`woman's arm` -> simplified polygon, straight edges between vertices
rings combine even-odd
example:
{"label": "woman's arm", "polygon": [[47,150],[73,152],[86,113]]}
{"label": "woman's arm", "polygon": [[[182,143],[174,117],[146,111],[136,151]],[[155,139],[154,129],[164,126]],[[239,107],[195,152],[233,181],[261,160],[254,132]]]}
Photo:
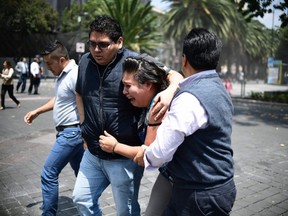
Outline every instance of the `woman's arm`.
{"label": "woman's arm", "polygon": [[99,139],[99,143],[102,150],[107,152],[110,153],[116,153],[124,156],[128,158],[133,159],[137,153],[141,148],[140,146],[131,146],[124,144],[118,142],[116,138],[111,135],[106,131],[104,131],[104,135],[100,135]]}
{"label": "woman's arm", "polygon": [[13,75],[14,71],[14,69],[12,68],[10,68],[8,74],[7,75],[3,74],[1,74],[2,78],[4,78],[6,80],[10,79]]}
{"label": "woman's arm", "polygon": [[149,116],[147,130],[144,145],[140,146],[129,146],[125,144],[121,143],[118,142],[116,138],[109,134],[108,132],[104,131],[104,135],[100,135],[99,143],[102,150],[107,152],[110,153],[116,153],[122,155],[135,161],[140,165],[144,166],[144,160],[142,164],[140,161],[140,158],[143,158],[144,153],[147,145],[148,147],[155,139],[157,130],[161,123],[162,119],[158,120],[158,122],[154,121],[154,120],[150,114]]}

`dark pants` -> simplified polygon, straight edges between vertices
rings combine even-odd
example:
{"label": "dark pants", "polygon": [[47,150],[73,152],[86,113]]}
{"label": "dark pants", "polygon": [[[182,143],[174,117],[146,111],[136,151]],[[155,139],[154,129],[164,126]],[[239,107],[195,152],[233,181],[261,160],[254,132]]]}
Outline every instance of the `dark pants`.
{"label": "dark pants", "polygon": [[193,190],[174,187],[173,188],[171,199],[165,211],[165,216],[202,216],[206,215],[213,216],[225,216],[229,215],[232,209],[236,196],[236,188],[233,180],[215,189],[199,190]]}
{"label": "dark pants", "polygon": [[1,107],[5,108],[5,97],[7,90],[8,92],[8,94],[11,99],[18,105],[20,103],[15,97],[13,94],[13,90],[14,86],[12,85],[3,85],[2,83],[1,94]]}
{"label": "dark pants", "polygon": [[16,88],[17,93],[22,83],[21,92],[22,94],[25,90],[26,86],[27,74],[21,74],[18,80],[18,82]]}
{"label": "dark pants", "polygon": [[28,93],[31,94],[34,86],[34,94],[38,94],[38,88],[40,84],[40,78],[36,76],[35,78],[32,74],[30,77],[30,84],[28,89]]}

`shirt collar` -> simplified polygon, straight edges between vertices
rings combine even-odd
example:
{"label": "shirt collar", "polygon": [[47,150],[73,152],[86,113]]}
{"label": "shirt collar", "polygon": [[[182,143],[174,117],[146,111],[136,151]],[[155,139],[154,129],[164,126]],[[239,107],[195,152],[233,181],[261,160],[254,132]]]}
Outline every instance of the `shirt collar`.
{"label": "shirt collar", "polygon": [[67,65],[63,70],[59,76],[60,77],[61,77],[63,73],[68,73],[73,69],[76,64],[75,60],[74,59],[70,59],[68,64]]}
{"label": "shirt collar", "polygon": [[184,86],[189,82],[198,78],[208,75],[217,73],[216,70],[205,70],[207,71],[202,71],[187,77],[179,83],[180,89],[183,85]]}

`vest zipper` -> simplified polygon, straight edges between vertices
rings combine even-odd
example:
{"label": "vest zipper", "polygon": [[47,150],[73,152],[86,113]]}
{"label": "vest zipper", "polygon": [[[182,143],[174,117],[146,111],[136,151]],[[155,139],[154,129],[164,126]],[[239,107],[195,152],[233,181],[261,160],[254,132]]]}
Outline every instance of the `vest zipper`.
{"label": "vest zipper", "polygon": [[99,119],[101,123],[101,128],[102,134],[104,134],[104,130],[105,126],[104,128],[103,113],[103,82],[105,75],[105,74],[107,71],[107,70],[111,64],[115,61],[116,57],[115,57],[113,61],[109,63],[105,69],[102,74],[102,76],[101,76],[98,65],[97,65],[99,77],[100,77],[99,94],[99,96],[100,100],[99,98],[100,103],[99,108]]}

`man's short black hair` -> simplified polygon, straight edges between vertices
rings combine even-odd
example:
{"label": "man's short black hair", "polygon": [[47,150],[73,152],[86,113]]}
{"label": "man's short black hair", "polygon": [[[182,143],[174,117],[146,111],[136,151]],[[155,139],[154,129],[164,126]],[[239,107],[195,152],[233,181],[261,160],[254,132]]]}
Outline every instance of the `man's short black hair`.
{"label": "man's short black hair", "polygon": [[69,59],[69,55],[67,50],[66,48],[60,41],[56,40],[51,42],[42,50],[41,55],[43,55],[43,56],[51,54],[52,59],[53,58],[57,58],[64,57],[67,59]]}
{"label": "man's short black hair", "polygon": [[194,69],[199,70],[207,70],[216,69],[219,60],[222,47],[222,43],[213,32],[209,32],[207,29],[201,28],[193,28],[184,39],[183,48],[183,53],[186,57],[189,63]]}
{"label": "man's short black hair", "polygon": [[90,29],[89,36],[90,38],[90,34],[95,31],[96,32],[105,33],[113,42],[117,42],[118,39],[123,35],[121,27],[118,21],[109,16],[105,15],[100,15],[102,16],[96,16],[94,20],[90,25]]}

